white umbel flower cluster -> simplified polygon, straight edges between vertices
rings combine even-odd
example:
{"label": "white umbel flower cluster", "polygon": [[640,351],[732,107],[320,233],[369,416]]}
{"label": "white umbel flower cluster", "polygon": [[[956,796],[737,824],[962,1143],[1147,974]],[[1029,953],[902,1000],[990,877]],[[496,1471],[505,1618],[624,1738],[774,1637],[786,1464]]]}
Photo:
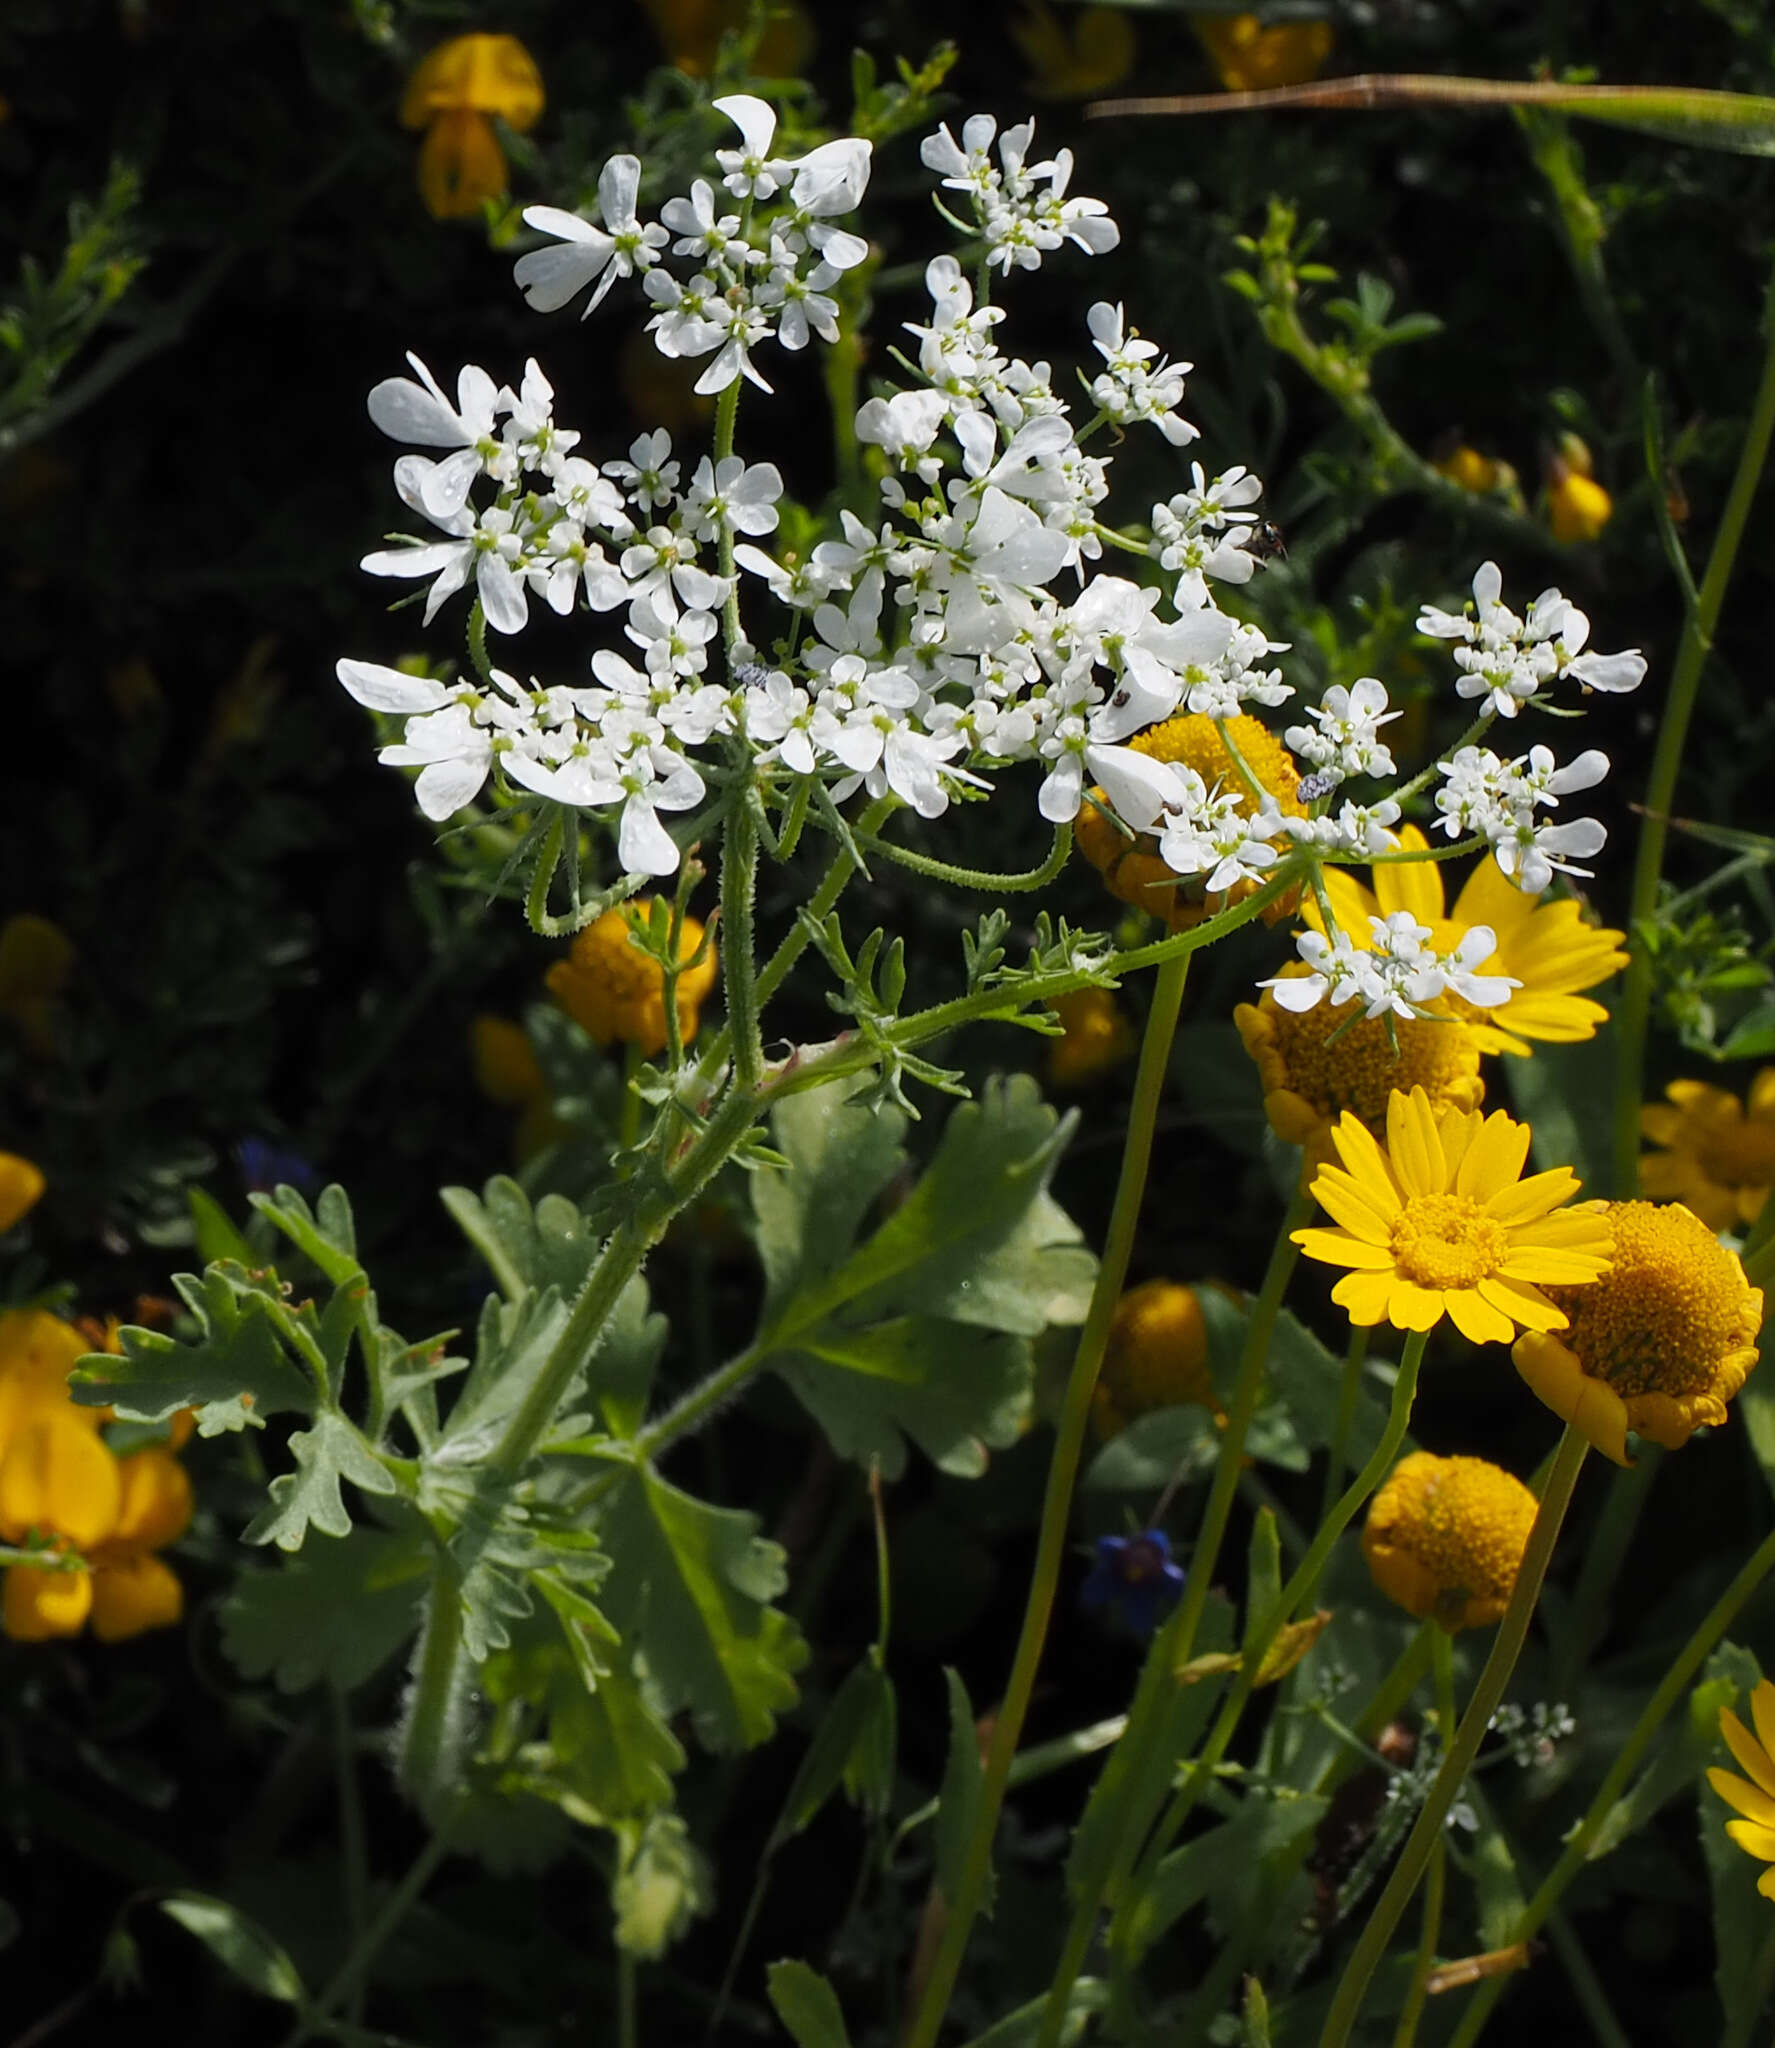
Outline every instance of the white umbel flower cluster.
{"label": "white umbel flower cluster", "polygon": [[[342,660],[338,677],[357,701],[398,724],[381,758],[412,771],[424,815],[442,822],[490,791],[496,803],[550,799],[603,825],[625,873],[664,876],[735,780],[756,784],[766,806],[890,796],[930,820],[1029,763],[1039,815],[1060,826],[1097,802],[1207,897],[1301,872],[1310,857],[1364,861],[1395,847],[1400,801],[1345,786],[1396,772],[1381,731],[1397,716],[1377,678],[1331,687],[1284,736],[1303,774],[1286,814],[1233,746],[1229,721],[1283,706],[1295,693],[1277,659],[1291,650],[1216,603],[1260,566],[1259,479],[1241,466],[1192,478],[1131,533],[1106,523],[1112,452],[1092,443],[1102,425],[1152,424],[1177,448],[1197,437],[1179,411],[1187,369],[1138,336],[1120,304],[1093,304],[1085,328],[1105,367],[1088,386],[1097,416],[1079,424],[1048,363],[1018,357],[957,256],[937,256],[924,272],[929,312],[905,323],[917,360],[908,388],[877,387],[853,421],[876,478],[874,503],[846,509],[815,545],[782,546],[780,470],[734,452],[730,403],[715,454],[686,459],[659,430],[600,462],[554,416],[554,391],[533,360],[515,389],[471,364],[448,391],[418,358],[369,394],[371,420],[401,445],[394,488],[426,531],[396,535],[362,563],[371,574],[425,584],[425,620],[470,591],[484,625],[509,642],[531,622],[534,606],[601,626],[574,674],[545,681],[488,658],[475,627],[477,677],[445,682],[366,660]],[[525,218],[554,240],[518,259],[516,279],[539,311],[636,289],[660,351],[702,362],[701,391],[763,381],[753,356],[767,339],[791,350],[839,338],[837,284],[868,252],[845,221],[867,187],[871,150],[853,137],[778,159],[772,109],[743,94],[715,102],[740,132],[703,177],[644,219],[637,159],[613,157],[598,180],[598,219],[533,207]],[[1032,129],[977,117],[925,139],[923,159],[972,211],[960,225],[994,266],[1027,270],[1068,243],[1095,255],[1115,246],[1118,232],[1099,201],[1067,197],[1070,156],[1031,163]],[[1446,833],[1485,838],[1519,886],[1534,893],[1603,841],[1592,820],[1550,825],[1539,814],[1607,770],[1596,752],[1561,768],[1543,746],[1508,762],[1474,744],[1440,764],[1436,806]],[[1461,692],[1510,717],[1565,675],[1603,691],[1632,687],[1643,660],[1583,653],[1589,622],[1555,591],[1514,618],[1487,563],[1461,618],[1426,610],[1422,629],[1456,640]],[[1300,943],[1311,974],[1284,977],[1277,1000],[1414,1014],[1449,991],[1495,1006],[1510,985],[1475,971],[1490,949],[1435,953],[1426,929],[1396,918],[1377,925],[1372,950],[1310,932]],[[1238,775],[1220,786],[1129,743],[1184,712],[1217,722]],[[1106,567],[1106,548],[1139,557],[1140,580]]]}

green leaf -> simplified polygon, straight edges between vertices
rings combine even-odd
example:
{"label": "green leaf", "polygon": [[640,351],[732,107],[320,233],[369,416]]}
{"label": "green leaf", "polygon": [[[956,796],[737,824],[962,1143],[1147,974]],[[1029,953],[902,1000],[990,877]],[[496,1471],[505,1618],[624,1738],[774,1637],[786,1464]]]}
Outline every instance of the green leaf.
{"label": "green leaf", "polygon": [[[1614,1070],[1617,1056],[1616,1033],[1606,1024],[1593,1040],[1575,1045],[1539,1043],[1532,1057],[1505,1059],[1517,1115],[1531,1125],[1533,1162],[1539,1171],[1569,1165],[1592,1192],[1608,1187],[1612,1171]],[[1589,992],[1599,1002],[1612,1002],[1609,990],[1595,989]]]}
{"label": "green leaf", "polygon": [[[1286,1308],[1278,1314],[1271,1346],[1266,1389],[1268,1402],[1285,1411],[1308,1450],[1328,1449],[1336,1437],[1344,1361],[1331,1351]],[[1382,1440],[1388,1421],[1388,1403],[1374,1393],[1372,1370],[1365,1370],[1355,1405],[1345,1453],[1346,1469],[1359,1469]]]}
{"label": "green leaf", "polygon": [[300,1976],[286,1951],[259,1925],[227,1901],[203,1893],[184,1891],[159,1899],[160,1910],[198,1938],[235,1977],[260,1996],[290,2004],[305,2004],[306,1996]]}
{"label": "green leaf", "polygon": [[792,1708],[798,1693],[792,1675],[806,1660],[806,1646],[793,1620],[768,1604],[784,1589],[783,1551],[756,1535],[757,1517],[697,1501],[643,1467],[627,1476],[610,1500],[599,1529],[612,1563],[605,1605],[622,1638],[639,1647],[667,1711],[691,1710],[703,1742],[715,1750],[733,1751],[768,1739],[777,1714]]}
{"label": "green leaf", "polygon": [[[1131,1717],[1143,1715],[1145,1702],[1156,1692],[1157,1735],[1141,1763],[1125,1740],[1117,1743],[1104,1762],[1073,1838],[1067,1866],[1068,1891],[1074,1896],[1092,1872],[1106,1866],[1124,1824],[1136,1838],[1144,1838],[1171,1790],[1178,1758],[1192,1753],[1213,1709],[1221,1681],[1217,1678],[1181,1684],[1165,1663],[1166,1631],[1161,1628],[1149,1650],[1136,1691]],[[1223,1597],[1210,1594],[1199,1623],[1192,1656],[1196,1658],[1231,1651],[1234,1642],[1232,1608]]]}
{"label": "green leaf", "polygon": [[[969,1850],[977,1832],[981,1790],[984,1772],[975,1717],[963,1681],[953,1668],[945,1667],[949,1714],[949,1738],[944,1772],[940,1788],[936,1829],[936,1879],[947,1899],[958,1899]],[[982,1909],[990,1912],[994,1883],[989,1864],[987,1882],[982,1895]]]}
{"label": "green leaf", "polygon": [[243,1570],[220,1612],[226,1653],[248,1679],[272,1675],[281,1691],[294,1693],[325,1679],[347,1690],[365,1681],[417,1632],[430,1564],[429,1548],[418,1528],[398,1534],[360,1526],[342,1538],[316,1538],[305,1545],[300,1557],[274,1570]]}
{"label": "green leaf", "polygon": [[339,1538],[349,1534],[352,1524],[341,1493],[341,1481],[348,1479],[365,1492],[384,1496],[396,1493],[396,1480],[373,1454],[355,1426],[337,1412],[321,1412],[310,1430],[294,1432],[289,1442],[298,1470],[271,1480],[271,1501],[243,1534],[248,1543],[276,1545],[287,1552],[299,1549],[311,1529]]}
{"label": "green leaf", "polygon": [[804,1962],[787,1958],[770,1964],[767,1974],[767,1992],[773,2008],[799,2048],[850,2048],[840,2002],[828,1981]]}
{"label": "green leaf", "polygon": [[578,1292],[597,1254],[600,1244],[576,1206],[560,1194],[544,1195],[534,1206],[517,1182],[502,1174],[488,1181],[479,1197],[466,1188],[450,1187],[440,1190],[440,1199],[470,1242],[481,1252],[504,1292],[515,1297],[526,1285],[540,1289],[553,1286],[570,1298]]}
{"label": "green leaf", "polygon": [[850,1251],[866,1213],[904,1161],[905,1116],[891,1107],[870,1108],[858,1099],[859,1084],[839,1083],[787,1098],[772,1114],[773,1141],[788,1163],[778,1171],[753,1175],[750,1185],[758,1248],[766,1278],[765,1322],[768,1327],[799,1291],[828,1281]]}
{"label": "green leaf", "polygon": [[84,1406],[113,1405],[122,1419],[161,1422],[187,1406],[198,1409],[197,1430],[206,1437],[263,1423],[267,1416],[287,1411],[312,1412],[318,1394],[314,1383],[287,1359],[276,1332],[289,1309],[268,1290],[276,1288],[275,1276],[262,1283],[229,1262],[212,1265],[203,1276],[177,1275],[174,1283],[203,1331],[197,1343],[183,1343],[164,1333],[126,1325],[118,1332],[121,1354],[91,1354],[69,1376],[72,1397]]}
{"label": "green leaf", "polygon": [[649,1813],[672,1802],[674,1777],[686,1764],[683,1749],[644,1696],[616,1631],[589,1599],[551,1574],[540,1574],[536,1582],[559,1623],[570,1661],[550,1690],[549,1742],[558,1767],[581,1809],[575,1815],[608,1824]]}
{"label": "green leaf", "polygon": [[769,1287],[758,1347],[810,1408],[838,1450],[895,1477],[904,1469],[908,1436],[944,1469],[965,1476],[985,1469],[987,1447],[1012,1442],[1027,1412],[1032,1373],[1028,1340],[1053,1323],[1082,1320],[1095,1266],[1076,1229],[1046,1190],[1069,1130],[1026,1077],[992,1085],[952,1114],[934,1159],[905,1200],[861,1247],[851,1242],[875,1196],[900,1165],[903,1121],[895,1112],[868,1112],[855,1098],[856,1084],[835,1085],[792,1099],[777,1112],[772,1134],[788,1165],[780,1174],[754,1176],[753,1193]]}
{"label": "green leaf", "polygon": [[1239,1917],[1239,1901],[1253,1896],[1262,1874],[1259,1866],[1269,1854],[1288,1848],[1317,1826],[1329,1803],[1323,1797],[1288,1793],[1282,1796],[1247,1795],[1233,1818],[1201,1834],[1161,1860],[1134,1916],[1129,1938],[1134,1954],[1144,1954],[1179,1918],[1199,1904],[1208,1903],[1217,1923],[1223,1927]]}
{"label": "green leaf", "polygon": [[[1049,2003],[1047,1992],[1001,2018],[966,2044],[964,2048],[1037,2048]],[[1090,1977],[1077,1978],[1066,2001],[1065,2016],[1058,2039],[1058,2048],[1072,2048],[1083,2039],[1090,2017],[1107,2009],[1112,1999],[1108,1981]]]}
{"label": "green leaf", "polygon": [[[1757,1995],[1757,1962],[1768,1928],[1769,1906],[1756,1889],[1760,1866],[1726,1835],[1725,1824],[1736,1816],[1708,1785],[1699,1800],[1701,1846],[1709,1877],[1716,1956],[1714,1979],[1724,2013],[1724,2032],[1744,2041],[1750,2039]],[[1731,1681],[1735,1693],[1750,1694],[1762,1676],[1755,1656],[1730,1642],[1722,1644],[1707,1664],[1704,1686],[1722,1675]],[[1731,1763],[1722,1748],[1722,1761]]]}
{"label": "green leaf", "polygon": [[303,1196],[295,1188],[281,1184],[272,1195],[256,1192],[249,1197],[251,1204],[289,1238],[336,1287],[361,1276],[362,1270],[356,1254],[355,1229],[349,1203],[343,1188],[335,1184],[321,1190],[317,1210],[311,1212]]}
{"label": "green leaf", "polygon": [[654,1374],[670,1330],[666,1317],[649,1311],[649,1291],[643,1278],[636,1276],[623,1290],[593,1354],[581,1395],[596,1402],[606,1427],[615,1435],[632,1438],[638,1431],[646,1414]]}
{"label": "green leaf", "polygon": [[1248,1658],[1254,1653],[1260,1632],[1273,1615],[1279,1602],[1281,1589],[1281,1553],[1279,1529],[1274,1511],[1267,1507],[1260,1508],[1254,1519],[1248,1554],[1248,1576],[1244,1632],[1242,1651]]}
{"label": "green leaf", "polygon": [[217,1202],[200,1188],[191,1187],[186,1190],[187,1205],[192,1220],[197,1248],[206,1263],[229,1259],[245,1268],[255,1263],[251,1246]]}
{"label": "green leaf", "polygon": [[829,1703],[798,1768],[764,1852],[768,1857],[807,1827],[842,1782],[849,1790],[854,1773],[858,1790],[851,1795],[874,1811],[885,1812],[885,1804],[878,1801],[883,1776],[874,1757],[884,1716],[891,1725],[894,1714],[893,1688],[873,1649],[852,1668]]}
{"label": "green leaf", "polygon": [[1086,1490],[1156,1495],[1179,1474],[1183,1484],[1213,1468],[1218,1459],[1222,1439],[1212,1411],[1202,1404],[1194,1403],[1155,1410],[1135,1419],[1096,1454],[1081,1483]]}
{"label": "green leaf", "polygon": [[1720,1752],[1720,1712],[1735,1705],[1745,1667],[1742,1653],[1715,1652],[1689,1697],[1686,1714],[1666,1731],[1663,1741],[1636,1781],[1607,1813],[1586,1855],[1590,1862],[1606,1855],[1653,1817],[1662,1806],[1694,1785]]}

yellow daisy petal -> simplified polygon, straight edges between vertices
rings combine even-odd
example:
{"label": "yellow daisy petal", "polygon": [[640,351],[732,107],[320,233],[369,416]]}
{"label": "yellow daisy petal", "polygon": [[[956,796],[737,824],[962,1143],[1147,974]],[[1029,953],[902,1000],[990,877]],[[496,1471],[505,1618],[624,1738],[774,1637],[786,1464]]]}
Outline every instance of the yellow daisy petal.
{"label": "yellow daisy petal", "polygon": [[1369,1328],[1383,1321],[1387,1314],[1389,1297],[1395,1283],[1391,1270],[1384,1272],[1351,1271],[1345,1274],[1332,1289],[1332,1300],[1346,1311],[1353,1325]]}
{"label": "yellow daisy petal", "polygon": [[1444,1312],[1444,1294],[1424,1288],[1406,1280],[1395,1280],[1391,1286],[1388,1299],[1388,1317],[1394,1328],[1412,1331],[1427,1331],[1440,1321]]}
{"label": "yellow daisy petal", "polygon": [[1705,1774],[1717,1795],[1744,1817],[1763,1826],[1775,1827],[1775,1797],[1748,1781],[1717,1767],[1711,1767]]}
{"label": "yellow daisy petal", "polygon": [[1444,1297],[1447,1313],[1457,1329],[1472,1342],[1478,1344],[1513,1341],[1517,1327],[1510,1318],[1485,1301],[1476,1290],[1457,1289],[1448,1291]]}
{"label": "yellow daisy petal", "polygon": [[1528,1329],[1544,1332],[1565,1328],[1566,1314],[1543,1297],[1532,1283],[1511,1281],[1498,1277],[1481,1280],[1476,1290],[1484,1300]]}
{"label": "yellow daisy petal", "polygon": [[1519,1182],[1531,1138],[1529,1126],[1517,1123],[1499,1111],[1484,1120],[1474,1142],[1470,1144],[1456,1171],[1454,1185],[1457,1192],[1485,1202]]}
{"label": "yellow daisy petal", "polygon": [[1486,1199],[1487,1210],[1497,1221],[1509,1225],[1521,1225],[1531,1223],[1578,1192],[1581,1184],[1570,1168],[1560,1167],[1532,1176],[1527,1180],[1502,1188]]}
{"label": "yellow daisy petal", "polygon": [[1732,1840],[1752,1855],[1766,1862],[1775,1862],[1775,1827],[1764,1826],[1748,1820],[1734,1820],[1726,1823],[1725,1831]]}
{"label": "yellow daisy petal", "polygon": [[1409,1097],[1396,1092],[1390,1098],[1387,1122],[1388,1155],[1407,1198],[1443,1192],[1447,1182],[1444,1155],[1427,1096],[1421,1089],[1414,1089]]}
{"label": "yellow daisy petal", "polygon": [[1775,1757],[1775,1683],[1764,1678],[1751,1693],[1750,1704],[1755,1733],[1764,1751]]}
{"label": "yellow daisy petal", "polygon": [[1346,1111],[1332,1130],[1332,1139],[1344,1166],[1389,1220],[1402,1205],[1403,1192],[1389,1159],[1372,1132],[1353,1114]]}
{"label": "yellow daisy petal", "polygon": [[1391,1270],[1394,1262],[1391,1252],[1386,1248],[1341,1231],[1310,1228],[1293,1232],[1293,1240],[1307,1255],[1325,1263],[1363,1270]]}
{"label": "yellow daisy petal", "polygon": [[1376,1199],[1372,1185],[1327,1166],[1316,1175],[1311,1191],[1322,1207],[1336,1222],[1355,1234],[1375,1244],[1387,1244],[1390,1234],[1390,1223],[1397,1210],[1383,1210]]}

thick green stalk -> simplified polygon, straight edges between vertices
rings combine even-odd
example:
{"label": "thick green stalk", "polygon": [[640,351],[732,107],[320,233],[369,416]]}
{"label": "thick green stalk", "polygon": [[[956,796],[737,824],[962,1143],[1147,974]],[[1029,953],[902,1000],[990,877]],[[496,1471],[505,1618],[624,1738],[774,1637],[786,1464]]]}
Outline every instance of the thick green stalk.
{"label": "thick green stalk", "polygon": [[[551,1352],[482,1467],[490,1479],[513,1481],[536,1454],[576,1373],[590,1354],[622,1294],[674,1215],[701,1193],[756,1121],[761,1101],[758,1091],[734,1088],[675,1167],[666,1169],[606,1242]],[[460,1709],[467,1682],[460,1596],[462,1561],[443,1548],[434,1571],[412,1703],[401,1744],[398,1775],[411,1796],[424,1804],[442,1797],[455,1784],[468,1725]]]}
{"label": "thick green stalk", "polygon": [[1320,2048],[1346,2048],[1370,1982],[1442,1832],[1448,1811],[1466,1778],[1518,1660],[1556,1541],[1589,1445],[1583,1435],[1569,1424],[1562,1435],[1511,1595],[1489,1657],[1452,1743],[1386,1886],[1347,1965],[1320,2038]]}
{"label": "thick green stalk", "polygon": [[1761,375],[1740,457],[1696,602],[1687,612],[1647,784],[1629,908],[1630,961],[1616,1018],[1615,1193],[1624,1199],[1636,1191],[1639,1121],[1651,997],[1651,962],[1640,930],[1655,914],[1672,806],[1689,726],[1714,633],[1775,430],[1775,277],[1772,273],[1763,313],[1764,352]]}
{"label": "thick green stalk", "polygon": [[1205,1747],[1174,1797],[1140,1860],[1126,1898],[1119,1904],[1110,1936],[1112,1947],[1124,1945],[1138,1915],[1138,1904],[1158,1862],[1176,1838],[1223,1757],[1261,1676],[1264,1661],[1277,1637],[1320,1580],[1337,1541],[1386,1476],[1408,1431],[1428,1332],[1411,1332],[1406,1337],[1386,1428],[1369,1461],[1323,1520],[1309,1549],[1245,1651],[1238,1678]]}
{"label": "thick green stalk", "polygon": [[754,907],[758,850],[753,786],[749,777],[735,787],[723,834],[721,870],[721,957],[735,1080],[741,1089],[755,1090],[762,1075],[763,1059],[756,975]]}
{"label": "thick green stalk", "polygon": [[[1246,1438],[1266,1376],[1271,1337],[1285,1287],[1299,1256],[1291,1235],[1313,1211],[1304,1173],[1274,1243],[1258,1299],[1252,1310],[1203,1521],[1192,1553],[1183,1599],[1156,1644],[1152,1664],[1174,1673],[1189,1662],[1237,1491]],[[1105,1899],[1118,1897],[1142,1845],[1131,1826],[1104,1831],[1105,1848],[1095,1869],[1081,1869],[1076,1876],[1077,1901],[1059,1964],[1051,1982],[1037,2048],[1052,2048],[1057,2041]],[[1137,1704],[1121,1746],[1126,1752],[1124,1804],[1146,1780],[1164,1721],[1162,1689],[1156,1686]]]}
{"label": "thick green stalk", "polygon": [[[1527,1904],[1510,1934],[1512,1943],[1532,1939],[1591,1855],[1593,1846],[1662,1724],[1686,1696],[1702,1665],[1747,1602],[1775,1567],[1775,1535],[1773,1531],[1750,1557],[1705,1616],[1666,1673],[1622,1745],[1578,1826],[1567,1838],[1560,1857]],[[1469,2004],[1449,2048],[1472,2048],[1509,1979],[1488,1979]]]}
{"label": "thick green stalk", "polygon": [[903,2048],[932,2048],[945,2016],[986,1880],[996,1828],[1041,1657],[1062,1569],[1074,1486],[1082,1456],[1093,1393],[1127,1271],[1147,1177],[1156,1120],[1187,975],[1187,956],[1166,964],[1156,979],[1129,1115],[1129,1125],[1109,1231],[1058,1420],[1025,1615],[1003,1701],[997,1713],[982,1778],[969,1849],[936,1956]]}

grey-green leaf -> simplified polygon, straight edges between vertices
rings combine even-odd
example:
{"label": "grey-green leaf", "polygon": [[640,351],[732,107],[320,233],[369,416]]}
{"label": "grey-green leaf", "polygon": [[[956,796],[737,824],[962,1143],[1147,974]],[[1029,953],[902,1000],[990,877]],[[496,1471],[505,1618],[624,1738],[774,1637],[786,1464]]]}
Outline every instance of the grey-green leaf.
{"label": "grey-green leaf", "polygon": [[792,1958],[770,1964],[767,1974],[767,1989],[771,2004],[799,2048],[850,2048],[841,2005],[829,1982],[805,1963]]}
{"label": "grey-green leaf", "polygon": [[284,1948],[256,1922],[228,1902],[204,1893],[178,1892],[159,1900],[161,1911],[199,1939],[236,1978],[263,1997],[290,2004],[305,2003],[305,1991],[299,1974]]}

